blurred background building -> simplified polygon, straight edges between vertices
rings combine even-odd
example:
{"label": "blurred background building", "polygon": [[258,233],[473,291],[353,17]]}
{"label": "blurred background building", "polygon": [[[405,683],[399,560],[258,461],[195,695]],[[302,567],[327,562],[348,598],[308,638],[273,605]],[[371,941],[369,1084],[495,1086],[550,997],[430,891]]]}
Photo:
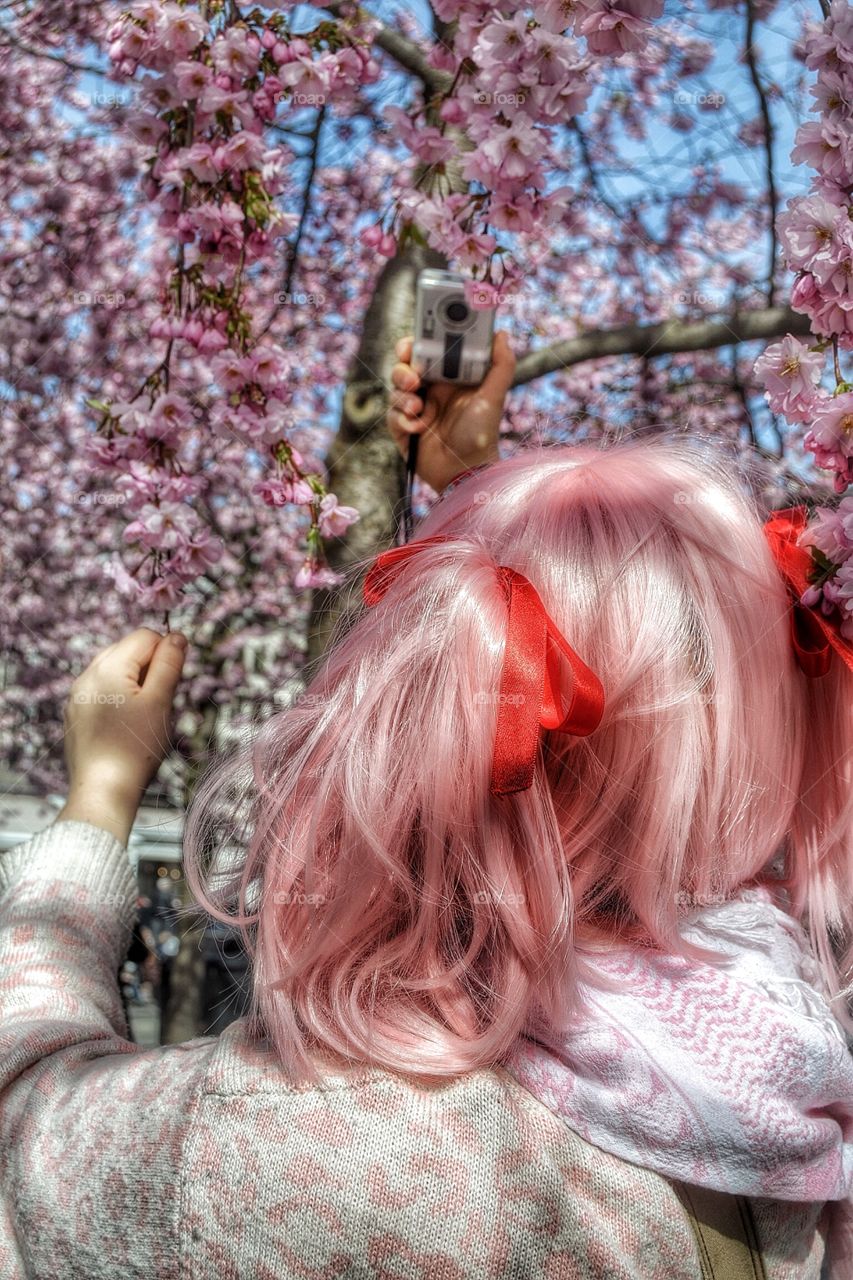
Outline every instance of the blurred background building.
{"label": "blurred background building", "polygon": [[[215,1035],[244,1013],[248,1007],[250,964],[238,933],[217,921],[199,921],[181,916],[179,910],[192,902],[181,867],[182,812],[165,806],[142,805],[130,836],[127,851],[138,880],[137,922],[119,978],[133,1040],[147,1046],[179,1042],[202,1035]],[[0,855],[52,823],[66,799],[61,794],[36,795],[22,787],[16,775],[0,770]]]}

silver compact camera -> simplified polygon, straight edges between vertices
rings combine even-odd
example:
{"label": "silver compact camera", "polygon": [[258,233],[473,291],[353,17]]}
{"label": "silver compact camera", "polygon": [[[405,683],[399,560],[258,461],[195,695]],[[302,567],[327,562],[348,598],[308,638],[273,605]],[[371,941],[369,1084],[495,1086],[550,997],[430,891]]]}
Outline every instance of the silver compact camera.
{"label": "silver compact camera", "polygon": [[461,385],[476,385],[483,381],[491,363],[495,309],[476,310],[465,300],[464,279],[461,275],[438,269],[423,269],[418,276],[416,294],[416,312],[412,364],[425,383],[446,382]]}

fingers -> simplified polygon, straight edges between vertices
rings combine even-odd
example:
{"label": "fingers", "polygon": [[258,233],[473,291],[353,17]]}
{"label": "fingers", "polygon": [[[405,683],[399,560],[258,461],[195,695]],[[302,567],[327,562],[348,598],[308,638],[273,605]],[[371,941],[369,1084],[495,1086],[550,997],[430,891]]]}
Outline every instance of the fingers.
{"label": "fingers", "polygon": [[419,419],[413,419],[405,416],[397,410],[389,410],[387,417],[387,425],[391,436],[397,446],[405,456],[407,448],[408,437],[412,434],[420,434],[425,428]]}
{"label": "fingers", "polygon": [[90,675],[100,683],[120,684],[128,680],[157,695],[171,697],[180,676],[186,651],[186,638],[179,633],[171,633],[165,637],[150,628],[139,628],[98,653],[80,679]]}
{"label": "fingers", "polygon": [[398,359],[391,372],[391,382],[394,389],[390,392],[387,422],[392,434],[400,441],[412,433],[425,431],[436,419],[437,407],[432,397],[426,400],[421,383],[421,376],[411,364],[414,340],[410,337],[404,337],[397,342],[395,348]]}
{"label": "fingers", "polygon": [[397,409],[410,416],[417,416],[422,412],[424,405],[422,397],[406,390],[392,391],[389,397],[389,407]]}
{"label": "fingers", "polygon": [[[394,388],[389,402],[392,408],[398,409],[409,416],[416,416],[420,411],[420,406],[417,402],[418,398],[411,395],[420,385],[420,376],[410,363],[413,343],[412,338],[402,338],[395,347],[399,362],[392,368],[391,381]],[[501,330],[496,332],[493,342],[492,363],[481,388],[490,398],[503,399],[512,386],[516,365],[516,358],[510,345],[507,333]]]}
{"label": "fingers", "polygon": [[151,657],[143,687],[145,694],[170,704],[182,672],[187,646],[187,639],[180,633],[171,633],[164,637],[158,637],[159,641]]}
{"label": "fingers", "polygon": [[141,671],[148,665],[157,646],[162,637],[150,628],[139,628],[99,653],[90,665],[91,669],[96,667],[99,677],[109,676],[117,679],[128,678],[138,683]]}
{"label": "fingers", "polygon": [[399,407],[390,407],[387,416],[387,422],[392,435],[401,439],[412,433],[419,433],[428,429],[436,419],[436,405],[432,402],[428,402],[419,415],[410,413]]}
{"label": "fingers", "polygon": [[492,364],[479,390],[496,399],[503,399],[512,386],[516,365],[516,358],[510,345],[507,333],[501,330],[495,334],[492,353]]}
{"label": "fingers", "polygon": [[413,395],[421,386],[421,376],[411,363],[413,352],[413,339],[408,336],[397,341],[395,349],[399,362],[393,366],[391,373],[391,383],[395,389],[390,398],[390,407],[399,409],[410,417],[419,415],[423,407],[421,397]]}
{"label": "fingers", "polygon": [[398,363],[393,366],[391,373],[391,381],[394,387],[404,392],[410,392],[420,385],[420,377],[412,365],[408,363]]}

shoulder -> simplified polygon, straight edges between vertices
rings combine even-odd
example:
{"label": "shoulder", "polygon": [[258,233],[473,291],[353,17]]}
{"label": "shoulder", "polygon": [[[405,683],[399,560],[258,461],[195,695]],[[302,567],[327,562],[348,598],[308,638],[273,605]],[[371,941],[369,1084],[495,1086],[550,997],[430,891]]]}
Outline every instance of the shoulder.
{"label": "shoulder", "polygon": [[185,1186],[191,1189],[193,1219],[202,1223],[214,1209],[205,1188],[223,1192],[218,1173],[227,1167],[229,1184],[253,1188],[252,1249],[265,1258],[273,1237],[320,1271],[352,1249],[352,1262],[380,1256],[412,1275],[438,1273],[438,1258],[471,1258],[458,1275],[488,1277],[610,1275],[615,1280],[698,1280],[692,1235],[666,1180],[596,1149],[571,1130],[502,1069],[481,1070],[441,1083],[367,1068],[351,1068],[308,1088],[290,1085],[269,1051],[248,1041],[243,1024],[234,1024],[222,1036],[207,1073],[185,1165]]}

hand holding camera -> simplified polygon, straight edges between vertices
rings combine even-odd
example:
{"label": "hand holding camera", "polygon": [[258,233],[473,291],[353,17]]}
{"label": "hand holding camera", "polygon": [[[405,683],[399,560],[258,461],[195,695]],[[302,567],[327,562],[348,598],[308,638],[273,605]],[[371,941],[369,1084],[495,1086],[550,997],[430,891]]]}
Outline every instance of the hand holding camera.
{"label": "hand holding camera", "polygon": [[505,332],[499,331],[494,337],[491,354],[491,365],[483,381],[477,387],[438,381],[427,384],[425,399],[415,393],[421,385],[421,374],[412,362],[414,341],[412,337],[402,338],[395,348],[398,360],[391,373],[393,387],[387,419],[388,429],[403,457],[407,457],[411,433],[420,433],[416,474],[438,493],[459,473],[482,462],[496,461],[499,457],[498,442],[505,397],[511,386],[515,370],[515,358]]}

